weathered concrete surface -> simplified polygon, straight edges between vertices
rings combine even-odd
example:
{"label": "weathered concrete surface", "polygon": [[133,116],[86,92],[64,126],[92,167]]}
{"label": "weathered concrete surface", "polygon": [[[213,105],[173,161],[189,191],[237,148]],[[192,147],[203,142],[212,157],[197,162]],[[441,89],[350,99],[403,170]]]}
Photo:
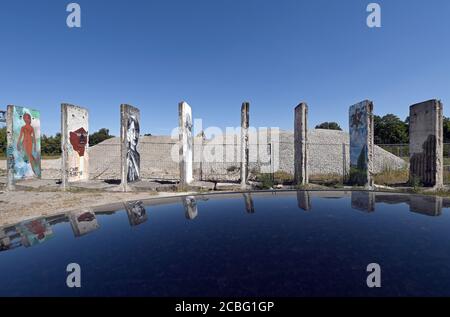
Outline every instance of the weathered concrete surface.
{"label": "weathered concrete surface", "polygon": [[178,190],[177,189],[177,185],[174,183],[160,183],[152,181],[145,180],[141,180],[128,185],[130,186],[129,187],[128,191],[164,191],[169,192]]}
{"label": "weathered concrete surface", "polygon": [[245,189],[247,184],[248,179],[249,159],[249,111],[250,106],[249,102],[244,102],[241,107],[241,154],[242,158],[240,164],[240,174],[241,188]]}
{"label": "weathered concrete surface", "polygon": [[305,185],[309,183],[308,174],[308,129],[307,125],[308,107],[306,103],[301,103],[294,109],[294,152],[295,150],[294,159],[295,183],[298,185]]}
{"label": "weathered concrete surface", "polygon": [[241,190],[241,184],[235,183],[217,183],[215,189],[215,190],[222,191],[236,191]]}
{"label": "weathered concrete surface", "polygon": [[14,141],[13,134],[13,117],[14,109],[12,105],[8,105],[7,108],[6,122],[7,130],[7,159],[5,168],[7,169],[7,182],[6,189],[9,191],[15,191],[14,168],[14,164],[13,145]]}
{"label": "weathered concrete surface", "polygon": [[443,186],[443,104],[438,100],[430,100],[410,106],[410,126],[409,134],[410,142],[409,146],[410,152],[410,181],[414,182],[418,179],[424,186],[437,187]]}
{"label": "weathered concrete surface", "polygon": [[374,173],[373,170],[374,144],[374,133],[373,110],[373,103],[367,99],[350,107],[349,112],[350,149],[350,167],[349,180],[352,184],[359,185],[363,185],[369,188],[373,188],[373,181],[372,177]]}
{"label": "weathered concrete surface", "polygon": [[188,189],[196,191],[202,191],[206,190],[207,191],[211,191],[215,189],[215,184],[217,184],[213,182],[199,181],[193,181],[190,185],[189,183]]}
{"label": "weathered concrete surface", "polygon": [[84,108],[69,104],[61,104],[61,138],[62,160],[61,164],[62,176],[62,185],[63,189],[67,187],[69,182],[85,181],[89,179],[89,135],[88,110]]}
{"label": "weathered concrete surface", "polygon": [[185,102],[179,102],[179,137],[180,173],[180,183],[184,185],[190,184],[193,180],[193,129],[192,110],[190,106]]}

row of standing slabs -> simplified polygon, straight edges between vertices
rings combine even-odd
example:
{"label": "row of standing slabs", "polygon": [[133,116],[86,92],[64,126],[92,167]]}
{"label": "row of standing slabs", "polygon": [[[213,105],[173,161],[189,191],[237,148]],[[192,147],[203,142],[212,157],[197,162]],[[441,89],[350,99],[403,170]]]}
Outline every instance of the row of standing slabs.
{"label": "row of standing slabs", "polygon": [[[410,181],[418,182],[426,186],[440,187],[443,183],[443,106],[441,101],[435,99],[410,106]],[[14,190],[15,180],[41,177],[40,120],[40,112],[33,109],[11,105],[7,107],[6,120],[4,112],[0,113],[0,121],[7,121],[7,152],[8,190]],[[88,181],[89,177],[89,114],[87,109],[69,104],[61,104],[62,157],[62,188],[64,189],[72,182]],[[347,177],[352,184],[373,188],[374,134],[373,109],[373,102],[365,100],[350,107],[349,112],[350,152],[350,170]],[[127,191],[129,183],[137,182],[140,178],[140,155],[137,149],[140,132],[140,112],[138,108],[123,103],[120,108],[121,116],[121,178],[123,190]],[[295,180],[298,185],[308,184],[308,109],[307,103],[300,103],[295,109],[294,138],[295,156],[294,160]],[[189,185],[193,180],[192,108],[185,102],[180,102],[179,107],[180,173],[180,181],[182,185]],[[241,188],[247,187],[249,152],[248,148],[249,110],[250,106],[248,102],[243,102],[241,109],[241,151],[243,155],[241,165]]]}
{"label": "row of standing slabs", "polygon": [[[6,113],[0,112],[0,122],[3,118],[7,125],[7,190],[14,190],[16,180],[41,178],[41,132],[40,111],[18,106],[8,105]],[[69,104],[61,104],[61,113],[62,188],[66,189],[70,183],[88,181],[89,177],[89,114],[88,109]],[[128,190],[128,185],[141,179],[140,161],[140,155],[138,151],[138,145],[140,133],[140,112],[138,108],[123,103],[120,108],[121,116],[121,183],[124,191]],[[190,185],[193,181],[193,161],[192,108],[185,102],[180,102],[179,106],[180,180],[181,185]],[[248,174],[248,138],[249,116],[249,102],[243,102],[241,110],[241,135],[244,157],[241,164],[241,173],[242,185],[245,187]]]}
{"label": "row of standing slabs", "polygon": [[[410,183],[418,183],[428,187],[443,187],[443,105],[441,101],[433,99],[410,106],[409,128],[410,176]],[[364,186],[369,189],[373,188],[374,160],[374,138],[373,101],[365,100],[350,107],[349,112],[350,156],[350,170],[347,176],[350,184]],[[304,185],[308,183],[308,130],[307,126],[308,108],[307,103],[301,103],[295,109],[294,145],[295,149],[295,177],[297,185]]]}

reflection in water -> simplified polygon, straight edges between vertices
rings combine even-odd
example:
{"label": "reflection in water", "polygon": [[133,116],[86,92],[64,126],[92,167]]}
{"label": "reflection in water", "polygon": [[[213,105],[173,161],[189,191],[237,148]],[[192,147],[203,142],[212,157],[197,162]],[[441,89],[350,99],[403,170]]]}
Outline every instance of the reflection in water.
{"label": "reflection in water", "polygon": [[408,204],[410,212],[419,213],[423,215],[432,216],[437,216],[441,215],[443,209],[448,202],[441,197],[420,195],[403,195],[376,193],[376,203],[397,204],[404,203]]}
{"label": "reflection in water", "polygon": [[311,202],[310,193],[307,191],[297,191],[297,203],[299,208],[305,210],[305,211],[309,211],[311,208]]}
{"label": "reflection in water", "polygon": [[51,238],[53,234],[50,224],[44,219],[36,219],[38,220],[33,220],[20,223],[17,226],[17,230],[20,234],[23,246],[28,247],[36,245],[44,242]]}
{"label": "reflection in water", "polygon": [[245,206],[246,212],[251,214],[255,213],[255,211],[253,199],[250,193],[244,193],[243,196],[244,196]]}
{"label": "reflection in water", "polygon": [[3,229],[0,229],[0,251],[8,250],[10,246],[11,241],[10,241],[9,237],[8,237]]}
{"label": "reflection in water", "polygon": [[192,220],[196,218],[198,214],[197,206],[197,202],[196,201],[195,196],[187,196],[182,198],[183,205],[185,209],[185,215],[187,219]]}
{"label": "reflection in water", "polygon": [[99,228],[99,226],[95,215],[93,211],[89,209],[85,209],[79,211],[71,212],[69,215],[69,220],[74,233],[75,237],[79,237],[87,234]]}
{"label": "reflection in water", "polygon": [[442,197],[428,196],[410,196],[410,200],[409,205],[412,212],[418,213],[431,216],[438,216],[442,214],[443,201]]}
{"label": "reflection in water", "polygon": [[[118,210],[113,205],[96,212],[92,209],[15,224],[0,225],[0,250],[11,250],[0,253],[0,296],[180,296],[184,297],[207,296],[346,296],[374,296],[373,290],[367,288],[365,270],[368,263],[382,261],[382,265],[389,267],[390,280],[374,295],[385,296],[425,296],[432,295],[449,296],[450,286],[447,282],[450,270],[450,237],[447,233],[450,225],[450,215],[443,207],[445,199],[426,196],[368,193],[298,191],[273,194],[263,193],[204,195],[151,200],[148,205],[140,201],[127,203]],[[67,288],[64,274],[67,263],[80,263],[83,271],[89,274],[89,282],[75,292]],[[27,235],[28,245],[45,240],[50,233],[49,226],[53,229],[55,238],[34,248],[11,251],[22,244],[22,237]],[[98,227],[96,232],[83,238],[74,238],[73,232],[84,234]],[[429,215],[442,213],[441,217],[431,218],[412,213],[408,210]],[[199,205],[207,215],[197,217]],[[355,210],[378,211],[368,215]],[[185,219],[181,208],[185,209],[187,219],[195,219],[195,223]],[[248,212],[259,210],[250,216],[244,213],[242,207]],[[211,198],[208,204],[200,200],[207,197]],[[130,230],[129,223],[140,227]],[[151,221],[145,221],[151,209]]]}
{"label": "reflection in water", "polygon": [[147,221],[148,220],[148,216],[147,215],[146,210],[142,201],[133,201],[131,202],[126,202],[124,203],[125,209],[127,213],[130,225],[132,226],[136,226],[141,224]]}
{"label": "reflection in water", "polygon": [[17,231],[15,226],[11,226],[11,227],[1,229],[0,232],[0,252],[2,251],[11,250],[16,248],[22,246],[22,240],[20,235]]}
{"label": "reflection in water", "polygon": [[375,193],[373,192],[356,192],[352,191],[351,194],[351,207],[354,209],[366,212],[374,212],[375,210]]}
{"label": "reflection in water", "polygon": [[[70,222],[75,237],[79,237],[94,231],[99,228],[96,215],[113,215],[118,211],[102,211],[94,212],[88,208],[76,212],[72,212],[67,215],[63,214],[27,221],[23,221],[18,224],[0,227],[0,252],[17,248],[21,246],[27,247],[42,243],[53,237],[52,226],[64,222]],[[353,191],[350,196],[352,210],[375,212],[377,204],[408,204],[410,212],[419,213],[428,216],[440,216],[445,208],[450,207],[450,200],[440,197],[431,196],[387,193],[363,192]],[[319,197],[323,199],[349,197],[347,193],[296,191],[296,196],[298,207],[306,211],[312,210],[312,197]],[[149,218],[144,204],[141,200],[124,203],[130,226],[136,226],[145,223]],[[195,219],[198,215],[197,199],[208,201],[208,196],[188,196],[181,198],[185,213],[185,217],[190,220]],[[243,193],[246,213],[255,214],[254,193]],[[342,195],[343,196],[331,196],[329,195]]]}

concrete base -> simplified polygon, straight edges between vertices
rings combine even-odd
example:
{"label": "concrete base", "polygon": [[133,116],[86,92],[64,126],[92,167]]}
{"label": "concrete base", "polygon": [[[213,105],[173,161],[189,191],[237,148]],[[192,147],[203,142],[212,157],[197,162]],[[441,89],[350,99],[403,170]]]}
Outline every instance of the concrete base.
{"label": "concrete base", "polygon": [[194,181],[187,187],[191,190],[198,191],[202,191],[206,190],[209,191],[213,191],[215,188],[215,184],[214,182],[198,181]]}
{"label": "concrete base", "polygon": [[215,190],[222,191],[241,191],[242,189],[242,185],[239,183],[217,183],[215,187]]}
{"label": "concrete base", "polygon": [[60,182],[59,180],[51,179],[34,179],[30,180],[25,180],[17,181],[16,186],[16,190],[22,190],[26,189],[41,190],[54,191],[58,191],[60,188]]}

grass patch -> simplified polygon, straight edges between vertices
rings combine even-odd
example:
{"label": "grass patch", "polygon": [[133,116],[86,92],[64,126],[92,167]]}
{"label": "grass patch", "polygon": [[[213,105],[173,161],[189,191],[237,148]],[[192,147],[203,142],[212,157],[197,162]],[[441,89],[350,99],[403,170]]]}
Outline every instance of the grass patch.
{"label": "grass patch", "polygon": [[310,175],[308,180],[312,183],[325,186],[330,187],[340,188],[343,187],[343,179],[342,175],[338,174],[334,174],[333,173],[329,174],[322,174]]}
{"label": "grass patch", "polygon": [[404,168],[402,169],[396,170],[386,169],[384,170],[380,173],[374,175],[374,180],[375,184],[390,186],[395,185],[403,184],[407,184],[409,180],[409,170],[408,168]]}
{"label": "grass patch", "polygon": [[261,183],[260,189],[272,189],[275,184],[273,179],[272,174],[268,173],[261,173],[256,176],[256,180]]}

